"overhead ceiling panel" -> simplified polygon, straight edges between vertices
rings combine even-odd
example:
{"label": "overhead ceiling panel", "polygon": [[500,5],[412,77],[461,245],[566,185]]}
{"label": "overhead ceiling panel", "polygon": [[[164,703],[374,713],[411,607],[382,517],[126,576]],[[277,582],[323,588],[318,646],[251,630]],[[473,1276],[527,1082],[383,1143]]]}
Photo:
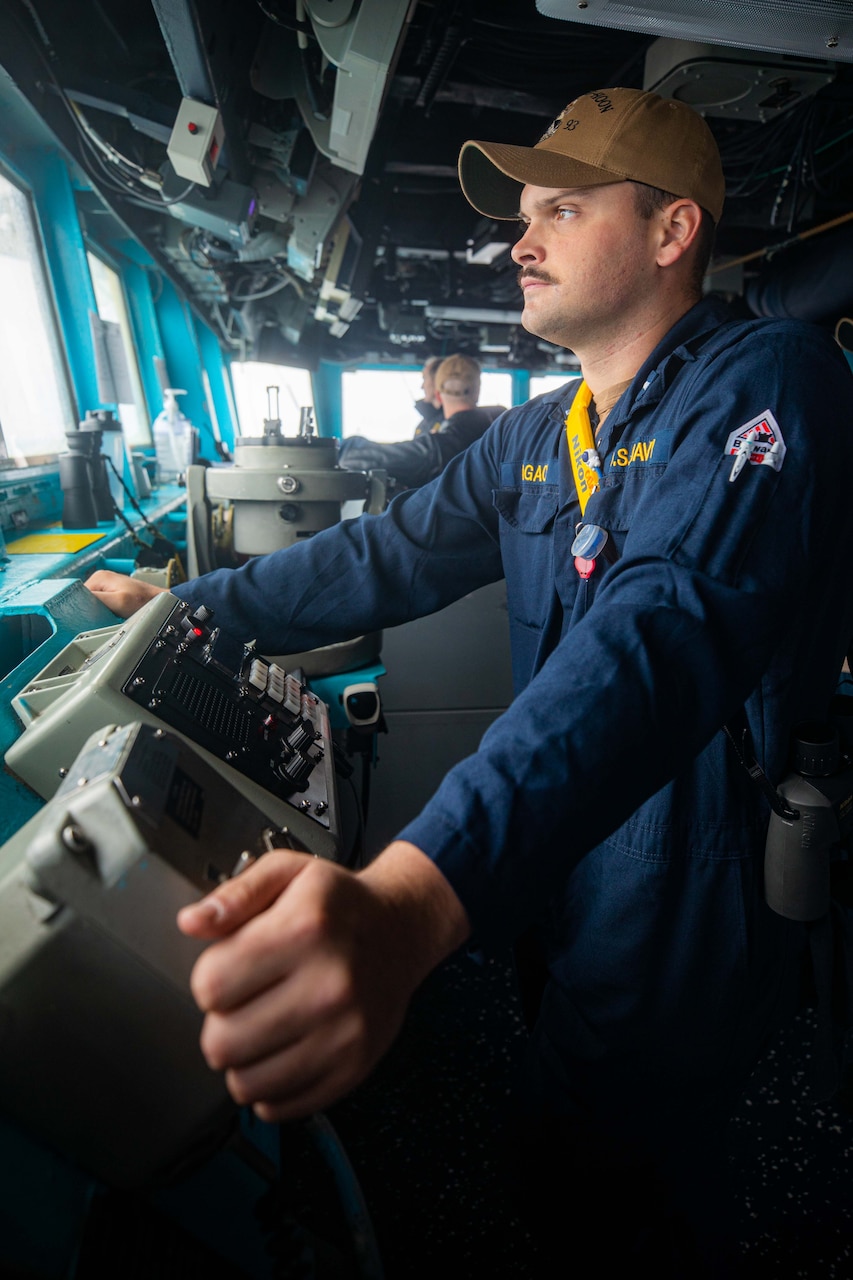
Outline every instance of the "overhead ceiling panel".
{"label": "overhead ceiling panel", "polygon": [[780,53],[853,62],[853,2],[846,0],[737,0],[652,0],[644,3],[621,3],[616,0],[536,0],[536,8],[543,15],[576,23],[618,28],[653,36],[696,40]]}

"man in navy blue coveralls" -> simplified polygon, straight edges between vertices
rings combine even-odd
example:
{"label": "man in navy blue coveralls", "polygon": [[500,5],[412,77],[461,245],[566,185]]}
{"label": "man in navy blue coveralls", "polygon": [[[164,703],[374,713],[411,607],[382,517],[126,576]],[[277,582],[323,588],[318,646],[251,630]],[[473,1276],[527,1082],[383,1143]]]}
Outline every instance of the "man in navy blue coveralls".
{"label": "man in navy blue coveralls", "polygon": [[[434,482],[395,501],[384,515],[347,522],[295,547],[194,581],[179,590],[268,651],[301,650],[422,615],[506,575],[517,698],[391,847],[359,874],[289,852],[274,853],[180,917],[185,932],[216,940],[198,962],[192,988],[206,1016],[202,1047],[237,1099],[266,1119],[288,1118],[325,1105],[360,1081],[395,1037],[413,989],[434,966],[469,937],[477,946],[533,935],[547,975],[522,1095],[523,1131],[559,1135],[556,1199],[569,1230],[602,1228],[600,1263],[643,1259],[642,1227],[652,1201],[714,1233],[713,1168],[726,1118],[769,1033],[792,1006],[801,949],[800,928],[772,914],[762,900],[762,857],[769,810],[728,747],[721,726],[745,711],[757,756],[774,783],[785,774],[791,727],[825,714],[853,624],[848,574],[853,542],[853,384],[841,355],[819,331],[794,322],[732,321],[699,285],[725,194],[718,152],[705,123],[684,105],[618,88],[577,98],[534,148],[468,142],[459,161],[464,193],[484,215],[521,218],[523,233],[513,251],[524,296],[524,327],[579,355],[594,439],[580,468],[570,412],[576,382],[506,413]],[[89,585],[120,614],[137,607],[151,589],[101,573]],[[655,1274],[699,1274],[696,1264],[652,1234]]]}

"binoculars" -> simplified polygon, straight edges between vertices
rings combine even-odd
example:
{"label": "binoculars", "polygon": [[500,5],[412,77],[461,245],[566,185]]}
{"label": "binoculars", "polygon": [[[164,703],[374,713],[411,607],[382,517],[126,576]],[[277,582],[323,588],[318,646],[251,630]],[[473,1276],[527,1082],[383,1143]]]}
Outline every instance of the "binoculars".
{"label": "binoculars", "polygon": [[88,426],[84,429],[66,433],[68,452],[59,456],[60,485],[63,493],[63,507],[62,524],[65,529],[89,528],[101,521],[111,521],[114,516],[114,504],[110,491],[106,460],[101,452],[102,431]]}
{"label": "binoculars", "polygon": [[831,892],[831,864],[838,856],[853,827],[853,759],[842,751],[837,728],[831,721],[800,724],[795,731],[793,770],[777,788],[792,816],[771,815],[765,850],[765,898],[771,909],[788,919],[805,922],[819,919],[829,911]]}

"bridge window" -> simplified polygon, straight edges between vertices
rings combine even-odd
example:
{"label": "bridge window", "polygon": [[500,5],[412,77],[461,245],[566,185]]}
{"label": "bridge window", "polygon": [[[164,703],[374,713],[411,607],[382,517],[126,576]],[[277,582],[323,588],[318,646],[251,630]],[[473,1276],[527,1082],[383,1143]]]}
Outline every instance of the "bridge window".
{"label": "bridge window", "polygon": [[310,374],[305,369],[259,362],[235,362],[230,365],[241,434],[250,437],[259,437],[262,433],[264,420],[275,414],[275,393],[272,393],[272,405],[267,392],[268,387],[278,387],[278,410],[284,435],[293,436],[298,433],[301,407],[314,405]]}
{"label": "bridge window", "polygon": [[341,381],[342,399],[342,436],[361,435],[378,442],[389,443],[412,437],[420,419],[414,403],[422,396],[420,370],[378,369],[344,370]]}
{"label": "bridge window", "polygon": [[512,406],[512,376],[508,373],[484,371],[481,377],[481,390],[479,400],[480,405],[502,405],[508,408]]}
{"label": "bridge window", "polygon": [[20,460],[59,453],[66,448],[65,433],[76,428],[75,416],[68,387],[65,362],[54,313],[51,290],[42,255],[36,220],[29,197],[4,175],[0,174],[0,371],[0,457]]}
{"label": "bridge window", "polygon": [[[391,443],[412,437],[420,419],[414,403],[422,397],[421,370],[362,369],[345,371],[342,376],[343,436],[361,435],[378,442]],[[502,404],[508,408],[511,404],[511,374],[484,371],[482,375],[479,403],[483,405]]]}
{"label": "bridge window", "polygon": [[530,392],[531,398],[558,388],[563,385],[573,377],[579,375],[567,373],[566,374],[530,376]]}
{"label": "bridge window", "polygon": [[[123,289],[118,272],[90,251],[87,256],[95,297],[98,316],[104,324],[103,334],[115,387],[116,405],[127,443],[133,448],[152,445],[152,436],[139,371],[134,341]],[[113,348],[113,342],[118,344],[123,360]]]}

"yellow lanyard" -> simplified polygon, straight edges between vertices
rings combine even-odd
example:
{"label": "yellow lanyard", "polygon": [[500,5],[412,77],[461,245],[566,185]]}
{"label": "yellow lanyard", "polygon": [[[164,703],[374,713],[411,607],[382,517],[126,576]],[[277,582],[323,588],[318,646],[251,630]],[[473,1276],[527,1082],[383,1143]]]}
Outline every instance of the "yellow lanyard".
{"label": "yellow lanyard", "polygon": [[601,480],[600,465],[588,410],[592,397],[592,393],[586,383],[582,380],[566,418],[567,439],[573,475],[582,515],[590,497],[598,488]]}

